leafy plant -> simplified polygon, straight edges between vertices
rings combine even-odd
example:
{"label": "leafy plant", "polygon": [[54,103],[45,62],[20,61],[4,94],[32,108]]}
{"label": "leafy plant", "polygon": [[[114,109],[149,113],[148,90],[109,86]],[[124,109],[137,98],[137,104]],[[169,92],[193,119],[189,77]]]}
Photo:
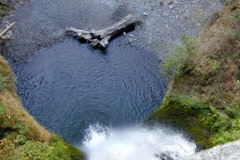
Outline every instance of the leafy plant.
{"label": "leafy plant", "polygon": [[[196,53],[197,47],[197,42],[195,38],[184,35],[181,39],[182,43],[181,44],[176,46],[171,49],[171,54],[167,57],[166,58],[162,65],[162,72],[163,74],[167,79],[169,82],[175,74],[176,72],[177,74],[180,69],[180,68],[184,67],[184,64],[187,58],[195,53]],[[180,72],[179,74],[181,74]]]}
{"label": "leafy plant", "polygon": [[231,103],[230,106],[226,108],[226,112],[229,117],[233,119],[237,119],[238,117],[240,120],[240,96],[236,97],[235,98]]}
{"label": "leafy plant", "polygon": [[4,114],[5,110],[5,108],[0,102],[0,116]]}
{"label": "leafy plant", "polygon": [[0,0],[0,18],[10,14],[11,10],[11,6],[5,2],[3,1],[5,0]]}
{"label": "leafy plant", "polygon": [[224,5],[228,5],[232,3],[234,1],[232,0],[221,0]]}
{"label": "leafy plant", "polygon": [[45,143],[37,142],[27,141],[24,146],[24,150],[27,157],[29,157],[29,159],[34,160],[45,160],[49,158],[47,157],[51,154],[52,148],[44,144]]}
{"label": "leafy plant", "polygon": [[1,91],[6,88],[8,83],[9,77],[8,76],[4,76],[4,75],[0,73],[0,91]]}
{"label": "leafy plant", "polygon": [[21,135],[25,134],[26,130],[26,127],[22,124],[23,123],[17,122],[12,126],[14,128],[12,129],[17,129],[19,131],[20,135]]}

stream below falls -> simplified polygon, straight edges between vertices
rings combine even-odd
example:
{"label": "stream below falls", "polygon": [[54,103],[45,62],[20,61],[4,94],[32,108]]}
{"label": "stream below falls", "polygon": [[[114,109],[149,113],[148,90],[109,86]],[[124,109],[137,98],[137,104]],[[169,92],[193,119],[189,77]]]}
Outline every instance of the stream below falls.
{"label": "stream below falls", "polygon": [[70,38],[64,40],[49,47],[42,48],[29,59],[27,63],[13,63],[13,67],[17,78],[17,83],[18,93],[22,99],[24,105],[32,115],[36,117],[38,121],[49,129],[59,134],[66,140],[71,143],[79,142],[83,137],[82,132],[90,126],[88,125],[99,123],[105,126],[111,126],[115,127],[135,124],[144,120],[160,105],[165,89],[164,79],[160,77],[159,63],[154,54],[132,47],[128,44],[125,37],[114,40],[105,52],[94,49],[87,44],[82,44],[75,40]]}
{"label": "stream below falls", "polygon": [[186,155],[193,154],[196,149],[196,145],[181,134],[160,126],[158,127],[148,128],[140,125],[160,104],[166,89],[166,85],[160,75],[159,62],[154,54],[142,49],[133,47],[127,42],[126,37],[121,37],[112,41],[106,51],[102,51],[94,49],[87,44],[82,44],[75,40],[70,38],[66,38],[62,41],[41,49],[28,59],[27,63],[11,62],[11,64],[16,76],[18,93],[28,111],[43,125],[48,129],[58,134],[69,142],[85,151],[89,160],[132,160],[136,159],[143,160],[149,159],[150,160],[160,159],[169,160]]}

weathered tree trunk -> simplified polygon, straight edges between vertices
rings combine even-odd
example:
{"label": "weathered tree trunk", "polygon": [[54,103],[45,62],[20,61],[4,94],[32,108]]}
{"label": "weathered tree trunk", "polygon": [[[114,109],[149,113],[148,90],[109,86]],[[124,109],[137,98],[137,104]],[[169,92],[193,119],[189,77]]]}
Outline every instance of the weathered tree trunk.
{"label": "weathered tree trunk", "polygon": [[113,25],[102,30],[96,31],[95,30],[87,31],[79,29],[77,29],[73,27],[68,28],[67,31],[67,32],[74,33],[74,36],[75,34],[77,38],[87,40],[85,41],[90,42],[93,47],[97,47],[106,48],[109,43],[109,40],[118,34],[122,32],[132,26],[135,26],[137,23],[138,22],[135,16],[131,14],[130,14],[114,24]]}
{"label": "weathered tree trunk", "polygon": [[5,28],[7,29],[5,29],[1,32],[0,33],[0,39],[5,40],[6,39],[10,39],[12,34],[10,31],[10,30],[15,24],[15,22],[12,23]]}

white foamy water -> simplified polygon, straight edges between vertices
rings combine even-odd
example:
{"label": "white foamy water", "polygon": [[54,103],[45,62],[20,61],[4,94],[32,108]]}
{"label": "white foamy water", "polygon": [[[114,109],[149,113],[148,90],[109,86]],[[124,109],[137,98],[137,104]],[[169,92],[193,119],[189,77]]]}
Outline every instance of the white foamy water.
{"label": "white foamy water", "polygon": [[175,132],[169,129],[162,127],[146,128],[142,126],[137,126],[129,128],[121,129],[114,129],[103,127],[99,125],[90,126],[86,133],[85,139],[81,148],[84,150],[88,157],[88,160],[160,160],[173,160],[177,158],[193,154],[195,153],[196,147],[195,143],[185,138],[183,134]]}

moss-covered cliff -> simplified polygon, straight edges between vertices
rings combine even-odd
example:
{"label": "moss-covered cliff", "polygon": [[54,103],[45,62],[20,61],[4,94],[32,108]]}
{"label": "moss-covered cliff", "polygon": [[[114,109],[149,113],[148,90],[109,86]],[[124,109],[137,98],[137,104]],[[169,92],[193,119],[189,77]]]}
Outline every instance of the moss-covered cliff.
{"label": "moss-covered cliff", "polygon": [[194,42],[185,39],[183,46],[186,57],[182,59],[183,61],[181,65],[175,64],[179,67],[176,67],[177,71],[172,82],[170,84],[162,105],[159,108],[151,117],[151,119],[172,124],[178,126],[186,131],[195,139],[197,143],[207,148],[230,141],[235,140],[240,138],[240,0],[233,0],[231,3],[224,7],[217,13],[213,17],[209,25],[201,33],[198,39]]}
{"label": "moss-covered cliff", "polygon": [[24,109],[15,92],[14,81],[11,71],[7,62],[0,55],[0,160],[7,160],[44,160],[48,159],[51,160],[82,160],[82,153],[77,149],[69,145],[56,135],[50,133],[37,123],[32,116],[29,115],[25,109]]}

